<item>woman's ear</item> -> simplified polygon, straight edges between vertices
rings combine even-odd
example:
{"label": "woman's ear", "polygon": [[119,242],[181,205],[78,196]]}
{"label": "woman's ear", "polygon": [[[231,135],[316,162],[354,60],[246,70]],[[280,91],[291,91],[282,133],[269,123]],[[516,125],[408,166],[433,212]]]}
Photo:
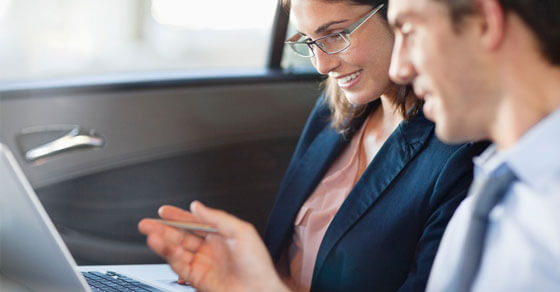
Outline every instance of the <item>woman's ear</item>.
{"label": "woman's ear", "polygon": [[477,0],[477,7],[481,22],[481,37],[482,45],[486,48],[492,50],[499,48],[503,41],[505,33],[505,14],[503,8],[499,2],[499,0]]}

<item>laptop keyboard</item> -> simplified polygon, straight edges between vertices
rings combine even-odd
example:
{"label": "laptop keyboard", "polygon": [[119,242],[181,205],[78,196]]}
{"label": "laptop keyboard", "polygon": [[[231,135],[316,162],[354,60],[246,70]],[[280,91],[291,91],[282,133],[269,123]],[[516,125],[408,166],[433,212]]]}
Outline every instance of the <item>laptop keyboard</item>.
{"label": "laptop keyboard", "polygon": [[82,272],[86,280],[93,292],[103,291],[106,292],[119,292],[123,291],[144,292],[164,292],[161,290],[153,287],[138,281],[115,272],[108,271],[105,274],[100,272],[93,271],[89,272]]}

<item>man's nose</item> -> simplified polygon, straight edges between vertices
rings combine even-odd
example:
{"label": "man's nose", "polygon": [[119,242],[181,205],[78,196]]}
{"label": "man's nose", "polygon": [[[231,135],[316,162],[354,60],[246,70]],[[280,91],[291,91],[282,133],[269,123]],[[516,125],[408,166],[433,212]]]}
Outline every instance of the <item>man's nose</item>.
{"label": "man's nose", "polygon": [[391,62],[389,70],[389,75],[392,80],[397,83],[402,84],[406,84],[411,83],[416,76],[417,75],[416,70],[410,60],[408,52],[404,47],[402,41],[397,37],[395,41],[391,58]]}
{"label": "man's nose", "polygon": [[312,60],[313,65],[320,74],[325,75],[335,70],[340,64],[340,57],[335,54],[328,54],[324,52],[319,48],[315,48],[314,53],[315,55]]}

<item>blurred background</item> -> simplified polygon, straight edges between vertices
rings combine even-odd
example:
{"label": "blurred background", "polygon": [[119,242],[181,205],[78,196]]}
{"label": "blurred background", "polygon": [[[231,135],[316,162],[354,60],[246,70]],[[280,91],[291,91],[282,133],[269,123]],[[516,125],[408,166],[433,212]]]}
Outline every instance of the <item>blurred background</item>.
{"label": "blurred background", "polygon": [[[161,204],[170,204],[185,208],[195,199],[214,207],[224,209],[252,223],[263,233],[274,197],[305,121],[319,94],[321,77],[312,68],[308,60],[294,55],[283,44],[284,38],[295,33],[277,0],[0,0],[0,141],[11,149],[35,191],[78,264],[125,264],[162,262],[145,245],[145,239],[135,227],[142,217],[155,217]],[[61,146],[59,150],[44,152],[52,145]]]}
{"label": "blurred background", "polygon": [[[102,73],[149,72],[165,70],[192,70],[224,68],[262,68],[266,66],[271,36],[277,4],[277,0],[239,0],[235,1],[213,0],[96,0],[0,0],[0,80],[9,81],[71,76],[92,75]],[[284,67],[305,66],[305,62],[288,54],[289,60],[284,60]]]}

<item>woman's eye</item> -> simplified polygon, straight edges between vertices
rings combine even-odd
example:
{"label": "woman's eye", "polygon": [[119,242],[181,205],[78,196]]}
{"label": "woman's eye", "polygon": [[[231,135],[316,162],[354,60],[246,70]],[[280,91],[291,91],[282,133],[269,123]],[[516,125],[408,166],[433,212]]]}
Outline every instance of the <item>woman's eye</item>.
{"label": "woman's eye", "polygon": [[329,37],[333,40],[338,40],[342,39],[342,35],[340,34],[334,34]]}
{"label": "woman's eye", "polygon": [[336,43],[342,40],[343,38],[341,34],[335,34],[328,36],[326,39],[327,42],[332,43]]}

